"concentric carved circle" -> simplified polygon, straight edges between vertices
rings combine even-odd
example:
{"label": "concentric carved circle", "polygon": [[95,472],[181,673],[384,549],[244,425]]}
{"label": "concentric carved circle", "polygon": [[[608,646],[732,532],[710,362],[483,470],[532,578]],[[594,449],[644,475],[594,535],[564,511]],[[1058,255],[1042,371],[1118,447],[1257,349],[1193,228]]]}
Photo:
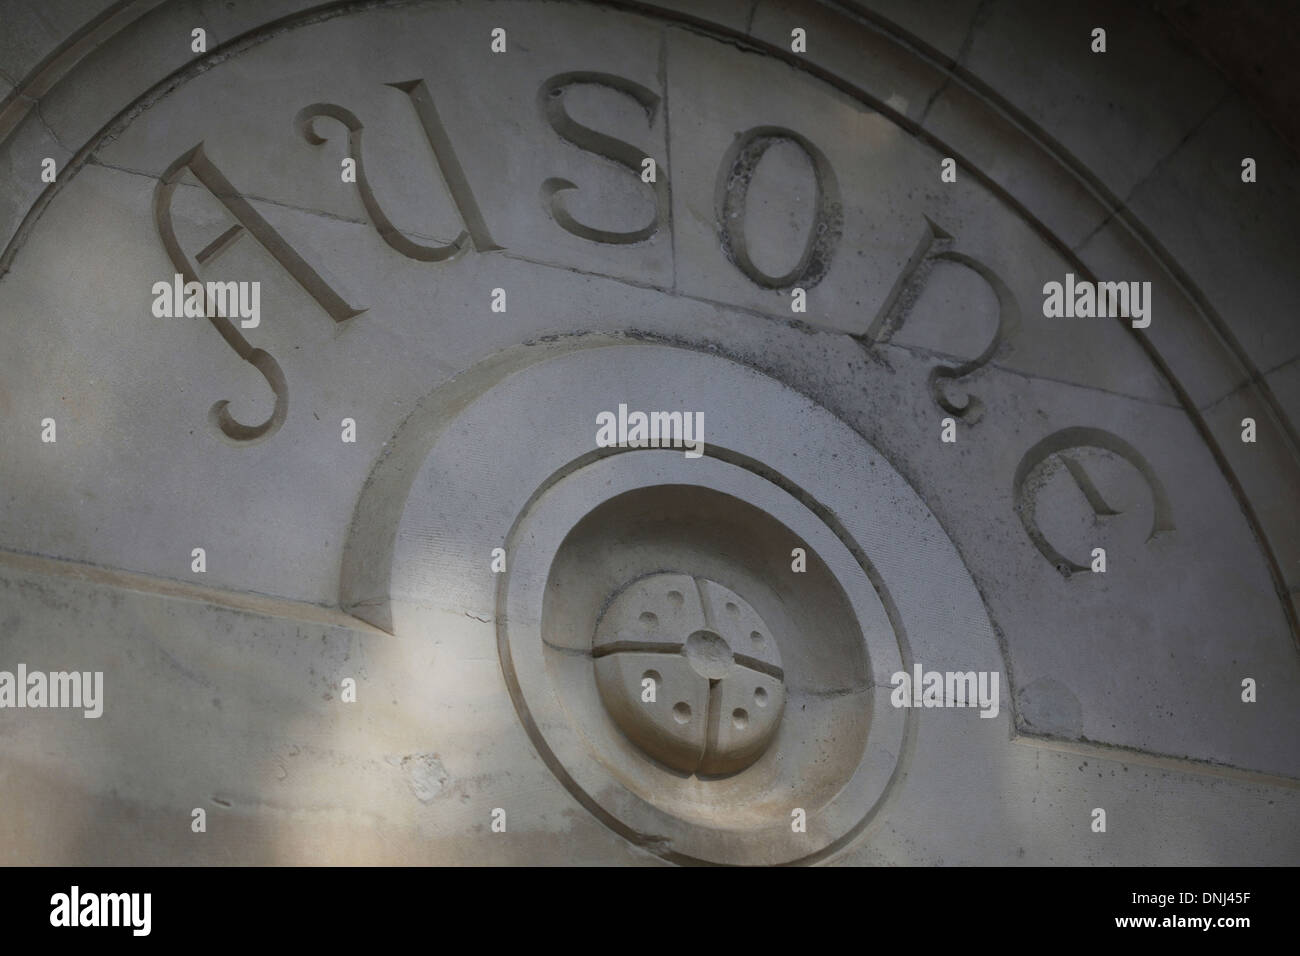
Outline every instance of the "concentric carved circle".
{"label": "concentric carved circle", "polygon": [[[391,579],[396,629],[418,626],[426,607],[450,594],[475,603],[488,583],[495,593],[492,617],[506,687],[533,748],[575,801],[621,837],[671,861],[733,864],[812,863],[847,845],[876,820],[907,764],[913,712],[890,705],[891,676],[910,662],[909,637],[965,629],[995,647],[982,602],[951,542],[907,483],[878,452],[835,416],[777,381],[717,355],[625,340],[586,338],[581,342],[521,350],[430,399],[438,433],[417,471],[397,530]],[[703,456],[690,458],[679,448],[601,447],[596,440],[598,415],[624,404],[631,409],[677,409],[705,415]],[[459,542],[478,541],[498,533],[510,567],[493,575],[463,557]],[[531,449],[502,469],[496,456],[464,455],[463,435],[491,433],[504,446]],[[548,441],[535,441],[544,419]]]}
{"label": "concentric carved circle", "polygon": [[[866,827],[896,774],[907,719],[879,690],[902,664],[901,634],[854,534],[864,531],[857,493],[893,497],[910,492],[884,461],[838,420],[777,383],[726,360],[657,345],[575,350],[512,375],[467,410],[456,427],[476,428],[473,420],[526,423],[532,409],[561,397],[565,405],[593,409],[545,455],[509,476],[512,488],[530,487],[506,541],[512,568],[498,579],[497,617],[503,669],[522,720],[546,762],[583,805],[621,834],[672,859],[724,863],[776,863],[818,859]],[[691,460],[676,449],[593,449],[591,425],[612,394],[632,407],[703,409],[708,423],[705,457]],[[889,490],[852,481],[839,465],[872,457]],[[800,426],[793,441],[741,419],[738,408],[760,420],[793,415]]]}
{"label": "concentric carved circle", "polygon": [[[542,738],[582,793],[606,811],[617,811],[636,832],[663,833],[677,851],[720,862],[748,862],[756,852],[797,860],[800,846],[820,850],[826,838],[790,831],[790,813],[798,807],[824,825],[888,782],[889,772],[853,787],[873,742],[896,753],[889,740],[900,719],[876,689],[863,630],[884,638],[892,632],[867,579],[838,540],[805,506],[747,468],[711,457],[694,462],[666,451],[624,451],[597,459],[560,476],[523,516],[517,531],[516,566],[506,584],[505,634],[521,697]],[[808,551],[807,571],[793,573],[789,555],[796,544]],[[527,623],[537,600],[542,605],[537,630]],[[647,676],[656,682],[653,701],[643,696]]]}

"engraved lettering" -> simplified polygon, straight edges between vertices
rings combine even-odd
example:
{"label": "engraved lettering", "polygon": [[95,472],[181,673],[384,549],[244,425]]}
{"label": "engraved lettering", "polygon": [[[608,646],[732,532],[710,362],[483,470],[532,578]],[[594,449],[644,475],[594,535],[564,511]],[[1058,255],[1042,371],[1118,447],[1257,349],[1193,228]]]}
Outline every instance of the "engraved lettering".
{"label": "engraved lettering", "polygon": [[[410,98],[434,155],[435,162],[446,187],[464,222],[471,242],[479,253],[503,248],[494,242],[473,193],[466,175],[439,115],[433,97],[423,79],[388,84],[405,93]],[[457,237],[456,243],[463,243],[463,238]]]}
{"label": "engraved lettering", "polygon": [[552,217],[565,230],[586,240],[614,244],[631,244],[649,240],[669,217],[669,193],[667,177],[661,174],[652,177],[648,182],[642,178],[643,163],[647,158],[643,150],[577,122],[570,117],[564,105],[566,90],[577,85],[593,85],[606,87],[631,98],[645,111],[649,125],[653,126],[660,99],[654,92],[628,79],[611,74],[591,72],[571,72],[554,76],[544,82],[539,91],[539,105],[546,120],[563,139],[579,148],[605,158],[625,168],[641,183],[652,190],[655,203],[655,215],[645,227],[629,231],[615,231],[596,228],[577,221],[566,208],[563,193],[578,188],[572,181],[557,177],[547,178],[542,185],[542,199]]}
{"label": "engraved lettering", "polygon": [[[721,163],[716,198],[720,240],[726,257],[761,288],[786,290],[797,285],[807,291],[825,278],[842,235],[843,211],[836,177],[825,155],[805,137],[786,129],[766,126],[753,128],[738,136]],[[791,270],[780,276],[769,275],[757,268],[750,257],[745,232],[746,199],[754,173],[767,150],[780,142],[792,143],[803,151],[813,168],[815,184],[814,219],[801,254]]]}
{"label": "engraved lettering", "polygon": [[998,323],[994,334],[984,350],[974,358],[954,366],[940,364],[931,369],[928,382],[933,400],[942,410],[969,423],[977,422],[983,413],[983,402],[967,392],[964,401],[955,401],[948,393],[948,384],[971,374],[989,363],[1004,344],[1019,329],[1021,318],[1017,302],[1008,285],[986,264],[966,254],[952,250],[953,237],[927,218],[925,231],[879,312],[866,333],[858,339],[867,348],[888,341],[902,326],[924,287],[936,263],[949,261],[972,271],[992,289],[998,302]]}
{"label": "engraved lettering", "polygon": [[354,171],[356,183],[366,210],[382,239],[392,248],[407,257],[421,261],[435,262],[447,260],[460,254],[468,244],[469,234],[465,230],[453,241],[445,245],[426,245],[413,241],[399,231],[382,209],[371,187],[362,158],[362,139],[363,125],[354,114],[342,107],[333,104],[319,103],[305,107],[295,116],[294,125],[307,142],[318,147],[328,141],[317,132],[315,121],[322,116],[338,120],[348,131],[348,152],[355,162]]}
{"label": "engraved lettering", "polygon": [[[220,255],[246,232],[252,235],[321,306],[339,324],[364,311],[348,304],[237,191],[227,178],[207,157],[201,143],[174,161],[161,177],[154,193],[154,215],[156,227],[169,258],[186,283],[198,282],[198,265],[187,256],[176,237],[171,208],[174,194],[187,169],[238,221],[196,257],[205,264]],[[267,437],[280,427],[287,413],[287,384],[280,366],[269,353],[252,347],[228,318],[220,314],[209,297],[204,311],[207,318],[235,352],[264,376],[275,396],[275,406],[267,421],[251,426],[238,422],[228,411],[226,399],[215,403],[210,410],[210,419],[223,434],[236,441],[245,442]]]}
{"label": "engraved lettering", "polygon": [[1148,543],[1161,533],[1175,530],[1170,503],[1164,487],[1145,458],[1130,444],[1112,433],[1094,427],[1070,427],[1049,435],[1028,450],[1017,468],[1013,483],[1015,507],[1030,538],[1041,553],[1066,577],[1075,572],[1089,570],[1088,566],[1070,560],[1048,541],[1039,526],[1035,513],[1038,486],[1034,475],[1050,457],[1057,456],[1080,489],[1092,511],[1103,518],[1121,513],[1108,504],[1082,465],[1074,458],[1063,453],[1072,449],[1099,448],[1121,457],[1136,468],[1151,489],[1154,506],[1153,524],[1147,538]]}

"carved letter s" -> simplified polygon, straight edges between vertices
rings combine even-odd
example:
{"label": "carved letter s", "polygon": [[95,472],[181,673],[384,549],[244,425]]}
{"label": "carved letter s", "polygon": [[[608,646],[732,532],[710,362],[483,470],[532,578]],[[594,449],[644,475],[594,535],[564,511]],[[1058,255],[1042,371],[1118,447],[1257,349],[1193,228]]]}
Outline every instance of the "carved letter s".
{"label": "carved letter s", "polygon": [[656,209],[653,219],[644,228],[622,232],[598,229],[579,222],[568,212],[562,192],[579,188],[570,180],[554,177],[545,180],[542,187],[543,200],[556,222],[568,232],[588,240],[616,244],[630,244],[650,239],[668,215],[668,178],[661,173],[653,183],[644,183],[641,177],[642,162],[646,155],[645,151],[578,123],[569,116],[563,102],[567,89],[578,84],[603,86],[630,97],[645,110],[649,123],[653,124],[660,98],[650,90],[630,80],[611,74],[591,72],[571,72],[554,76],[544,82],[539,90],[539,105],[547,121],[562,138],[576,146],[615,162],[632,173],[636,182],[653,190]]}

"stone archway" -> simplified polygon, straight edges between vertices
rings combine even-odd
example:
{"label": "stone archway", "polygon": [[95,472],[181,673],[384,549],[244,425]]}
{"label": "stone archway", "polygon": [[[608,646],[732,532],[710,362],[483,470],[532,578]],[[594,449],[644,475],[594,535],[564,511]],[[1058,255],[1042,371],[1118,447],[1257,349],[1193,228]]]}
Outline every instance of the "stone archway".
{"label": "stone archway", "polygon": [[[0,521],[14,660],[105,673],[104,718],[23,723],[11,740],[12,798],[49,860],[544,861],[579,855],[594,862],[1295,862],[1297,747],[1278,731],[1298,716],[1295,331],[1278,310],[1292,280],[1273,264],[1295,248],[1286,188],[1238,176],[1242,150],[1295,166],[1253,129],[1225,142],[1232,102],[1213,75],[1160,83],[1121,54],[1142,25],[1111,31],[1115,69],[1095,67],[1074,12],[1053,18],[1037,42],[1089,80],[1033,82],[1003,62],[1033,18],[998,6],[959,21],[858,4],[428,3],[234,5],[203,25],[172,4],[117,4],[27,76],[0,108],[5,160],[14,171],[0,257],[7,500]],[[648,574],[672,574],[730,595],[776,632],[783,693],[820,716],[785,720],[750,753],[736,717],[737,772],[681,777],[650,730],[637,751],[599,673],[602,608]],[[696,461],[674,449],[598,450],[597,414],[619,408],[703,415],[706,451]],[[1043,285],[1067,281],[1148,283],[1148,320],[1043,316]],[[990,708],[892,706],[894,674],[999,674]],[[174,277],[182,313],[185,282],[258,282],[259,313],[164,318],[153,308]],[[198,846],[161,822],[199,806],[250,845]],[[1215,828],[1249,794],[1267,794],[1267,809],[1229,842]],[[780,771],[805,759],[834,771],[788,794]],[[1131,839],[1101,844],[1088,827],[1098,805]],[[562,556],[580,527],[597,566]],[[101,803],[130,824],[116,837],[100,833]],[[737,545],[689,530],[710,520],[732,528]],[[1099,103],[1137,82],[1154,91],[1140,101]],[[55,820],[40,809],[56,791],[72,809]],[[1240,699],[1245,678],[1268,682],[1253,705]],[[762,512],[741,521],[710,493]],[[403,849],[371,843],[376,833],[402,833]],[[1202,217],[1237,217],[1209,236]]]}

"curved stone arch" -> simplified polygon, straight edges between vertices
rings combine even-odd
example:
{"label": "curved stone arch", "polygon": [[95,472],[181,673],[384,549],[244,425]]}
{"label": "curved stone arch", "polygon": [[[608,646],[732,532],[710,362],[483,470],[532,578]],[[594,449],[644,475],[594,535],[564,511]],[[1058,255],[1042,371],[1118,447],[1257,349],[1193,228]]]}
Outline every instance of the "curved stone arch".
{"label": "curved stone arch", "polygon": [[[1002,201],[1007,203],[1010,208],[1019,209],[1020,199],[1016,198],[1016,190],[1013,188],[1014,184],[994,184],[994,188],[1002,199]],[[1186,392],[1180,390],[1179,396],[1184,399],[1184,403],[1193,419],[1198,422],[1198,425],[1205,433],[1207,426],[1204,425],[1204,417],[1198,415],[1188,397]],[[379,464],[371,471],[370,478],[371,481],[384,481],[389,480],[391,469],[386,469],[383,465],[383,459],[381,459]],[[728,28],[732,32],[726,33],[720,28],[709,28],[707,32],[712,36],[745,36],[744,31],[737,27],[733,26]],[[1033,220],[1037,224],[1035,228],[1051,242],[1054,248],[1059,248],[1056,240],[1050,230],[1037,219],[1031,216],[1026,218]],[[1180,758],[1172,758],[1165,764],[1169,769],[1177,771],[1187,771],[1189,764],[1187,760]],[[800,58],[792,57],[782,52],[775,40],[764,50],[774,56],[780,55],[782,59],[788,62]],[[1207,766],[1203,766],[1198,769],[1194,768],[1191,772],[1194,774],[1200,773],[1213,774],[1222,777],[1230,776],[1230,772],[1226,772],[1221,768],[1211,768]],[[1165,378],[1172,381],[1172,377],[1169,373],[1168,368],[1159,364],[1158,357],[1155,350],[1149,343],[1145,343],[1149,354],[1153,362],[1157,362],[1157,367],[1161,368],[1165,374]],[[1145,753],[1137,753],[1132,755],[1137,763],[1142,763],[1153,764],[1159,766],[1158,757],[1153,757],[1149,754]],[[1274,786],[1290,786],[1293,784],[1284,781],[1279,783],[1278,778],[1274,778],[1265,780],[1257,774],[1253,779],[1257,782],[1263,781],[1269,785]],[[1003,661],[1006,666],[1010,667],[1011,663],[1007,649],[1006,642],[1002,640],[999,647]],[[650,4],[639,4],[633,5],[623,5],[643,13],[649,13]],[[1238,483],[1234,482],[1234,490],[1237,492],[1239,500],[1245,501],[1246,496],[1243,490]],[[935,144],[934,149],[944,148],[944,143],[930,134],[925,134],[929,136],[928,143],[932,138]],[[800,63],[804,70],[810,72],[814,69],[821,69],[814,64],[810,65],[805,63]],[[748,40],[736,40],[737,43],[743,42],[748,47],[758,47],[758,43]],[[1218,455],[1221,468],[1224,460],[1220,449],[1216,448],[1215,453]],[[906,761],[912,757],[910,744],[904,755]],[[1038,736],[1033,738],[1028,738],[1035,741],[1035,746],[1046,739]],[[1035,196],[1030,195],[1022,197],[1025,202],[1039,198]],[[674,18],[674,22],[686,22],[686,18],[679,16]],[[973,170],[972,175],[984,176],[983,172],[979,170]],[[1012,726],[1012,732],[1013,736],[1017,734],[1019,729],[1018,726]],[[1127,761],[1127,757],[1123,753],[1119,753],[1118,759]],[[719,15],[720,21],[725,23],[726,19],[725,13]],[[1257,520],[1255,524],[1257,537],[1259,535],[1258,529],[1261,526]],[[1075,261],[1076,257],[1071,254],[1065,257],[1071,261]],[[1121,210],[1116,216],[1118,218],[1123,217],[1125,211]],[[1082,273],[1086,273],[1086,270],[1081,267],[1075,270]],[[358,502],[358,519],[361,517],[360,512],[360,502]],[[1172,269],[1177,269],[1177,265],[1173,264],[1168,267]],[[794,388],[799,388],[799,383],[797,382],[793,383]],[[1249,774],[1243,775],[1245,779],[1252,779]],[[400,492],[394,492],[394,495],[400,499]],[[885,104],[885,108],[889,110],[895,109]],[[1262,588],[1257,588],[1256,593],[1262,593]],[[1013,710],[1008,701],[1008,712]],[[1069,749],[1068,741],[1063,749]],[[1115,751],[1111,750],[1111,756],[1115,757]],[[396,436],[401,434],[400,430],[394,433]],[[989,602],[986,597],[984,602],[987,606]],[[400,485],[400,474],[396,476]],[[570,347],[577,343],[569,342]],[[1215,447],[1213,443],[1209,443],[1211,448]],[[1009,669],[1006,676],[1011,677]],[[1258,576],[1262,580],[1263,576],[1262,573]],[[911,46],[916,46],[916,43],[910,43]],[[1046,214],[1043,214],[1043,219],[1047,218]],[[0,149],[5,148],[0,143]],[[701,31],[706,28],[700,26]],[[398,452],[394,451],[394,458]],[[1031,732],[1036,732],[1031,727]],[[1138,337],[1142,341],[1142,335]],[[1270,637],[1272,637],[1272,631],[1270,631]],[[1044,749],[1051,749],[1050,746]],[[1085,167],[1084,172],[1088,172]],[[14,251],[18,251],[15,246]],[[1097,190],[1093,190],[1094,194]],[[1249,508],[1247,512],[1249,515]]]}
{"label": "curved stone arch", "polygon": [[[1300,483],[1300,438],[1270,385],[1212,303],[1158,239],[1089,168],[1007,98],[962,65],[863,2],[850,11],[820,2],[757,3],[742,16],[734,4],[608,0],[602,5],[674,22],[795,66],[881,113],[915,138],[958,164],[1016,213],[1085,278],[1094,281],[1104,256],[1083,257],[1061,234],[1066,223],[1087,223],[1094,232],[1111,222],[1123,228],[1126,256],[1147,255],[1190,303],[1201,327],[1177,330],[1169,349],[1153,341],[1165,328],[1136,335],[1147,356],[1171,386],[1229,482],[1263,550],[1294,639],[1300,642],[1296,605],[1300,585],[1300,540],[1285,517],[1261,514],[1253,499],[1284,496]],[[109,141],[146,108],[197,75],[282,32],[377,6],[402,5],[354,0],[319,5],[290,2],[271,11],[235,12],[227,25],[236,35],[166,71],[170,61],[153,68],[164,75],[112,116],[75,151],[64,149],[40,110],[41,101],[64,86],[77,87],[81,72],[106,60],[122,65],[138,61],[139,51],[122,28],[147,21],[147,30],[189,32],[189,18],[171,4],[137,0],[113,5],[48,56],[15,87],[0,110],[0,135],[9,134],[1,149],[20,149],[13,166],[38,168],[40,156],[60,151],[69,156],[57,181],[40,191],[8,237],[0,262],[1,280],[45,209],[102,143]],[[1229,455],[1235,430],[1207,418],[1208,407],[1237,394],[1284,447],[1286,474],[1278,474],[1249,459]],[[883,101],[868,90],[900,65],[925,72],[926,83],[903,80],[899,87],[928,97],[925,112]],[[929,106],[948,90],[960,98],[969,123],[946,134],[930,127]],[[998,179],[979,160],[991,144],[1005,150],[1009,138],[1019,165]],[[1206,368],[1227,376],[1211,400],[1197,404],[1190,382]],[[818,27],[808,54],[789,52],[785,28],[795,22]]]}

